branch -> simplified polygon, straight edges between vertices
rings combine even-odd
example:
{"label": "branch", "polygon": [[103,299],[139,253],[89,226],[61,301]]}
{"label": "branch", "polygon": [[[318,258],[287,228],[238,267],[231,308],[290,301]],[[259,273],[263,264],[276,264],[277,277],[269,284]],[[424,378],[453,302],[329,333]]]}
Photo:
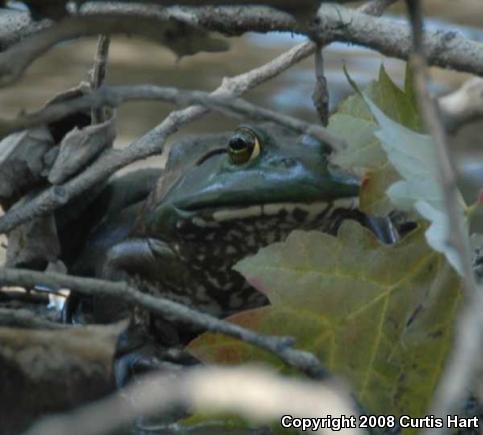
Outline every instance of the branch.
{"label": "branch", "polygon": [[312,97],[313,102],[319,116],[319,118],[323,126],[327,126],[329,119],[329,92],[326,78],[324,72],[324,62],[322,50],[322,46],[319,46],[315,53],[314,59],[315,65],[315,77],[316,81]]}
{"label": "branch", "polygon": [[162,20],[175,19],[190,25],[221,33],[228,36],[239,36],[251,30],[258,32],[265,33],[273,31],[282,31],[298,33],[303,33],[303,27],[292,15],[264,6],[253,6],[251,1],[249,5],[237,6],[179,7],[161,7],[154,5],[124,4],[120,3],[87,2],[81,9],[81,13],[87,15],[95,15],[102,13],[131,14],[129,15],[156,17]]}
{"label": "branch", "polygon": [[[303,18],[310,18],[316,10],[319,5],[321,0],[298,0],[294,4],[294,0],[250,0],[250,4],[268,6],[279,9]],[[173,5],[194,6],[213,6],[226,5],[235,6],[239,5],[246,6],[247,0],[118,0],[118,3],[129,3],[155,5],[161,7],[165,7]],[[68,13],[66,6],[69,0],[51,0],[47,2],[44,0],[24,0],[34,12],[36,16],[46,16],[56,18],[60,18],[65,17]],[[87,0],[76,0],[77,5],[84,4]],[[104,3],[104,0],[92,0],[92,3]],[[355,0],[337,0],[341,2],[350,2]]]}
{"label": "branch", "polygon": [[[453,351],[437,391],[431,414],[445,419],[447,415],[458,414],[464,406],[480,366],[483,337],[483,288],[478,288],[473,272],[471,250],[468,236],[465,232],[465,223],[462,215],[459,211],[459,200],[456,179],[448,151],[447,135],[440,114],[438,104],[428,91],[429,79],[424,41],[424,19],[420,0],[406,0],[413,31],[413,52],[411,63],[413,67],[414,81],[423,118],[427,128],[434,140],[437,152],[439,169],[448,223],[448,243],[456,252],[463,270],[463,279],[465,298],[457,327]],[[436,431],[440,433],[450,433],[449,428],[445,427]],[[424,433],[434,433],[429,430]]]}
{"label": "branch", "polygon": [[0,9],[0,52],[4,51],[13,45],[25,38],[40,31],[41,30],[48,27],[52,24],[50,20],[32,21],[28,13],[22,13],[15,11]]}
{"label": "branch", "polygon": [[[407,60],[411,50],[411,30],[406,24],[391,19],[381,18],[374,18],[361,12],[356,11],[334,4],[323,4],[318,13],[318,34],[332,41],[347,42],[373,49],[387,56]],[[425,51],[427,55],[427,60],[430,65],[467,72],[483,76],[483,45],[477,42],[469,40],[453,31],[437,31],[426,32],[425,43]]]}
{"label": "branch", "polygon": [[40,329],[65,329],[69,328],[69,325],[64,325],[45,319],[26,309],[14,309],[0,308],[0,326],[4,327],[5,326],[17,328]]}
{"label": "branch", "polygon": [[[208,112],[207,108],[196,106],[191,106],[185,109],[173,112],[158,126],[122,150],[113,149],[106,152],[82,173],[62,185],[50,187],[26,204],[12,206],[4,216],[0,217],[0,233],[8,232],[15,227],[36,217],[48,214],[94,186],[102,180],[106,179],[120,168],[134,162],[162,152],[166,139],[184,125],[200,117]],[[314,43],[308,42],[297,46],[277,57],[267,64],[243,74],[224,80],[220,87],[210,95],[225,98],[235,97],[278,75],[294,64],[314,53],[315,47]]]}
{"label": "branch", "polygon": [[236,338],[265,350],[277,356],[288,365],[296,368],[312,377],[319,379],[324,378],[327,374],[316,357],[310,353],[291,348],[294,339],[286,337],[263,336],[249,330],[200,312],[165,298],[151,296],[136,289],[123,282],[116,282],[87,278],[76,277],[57,273],[39,272],[18,269],[0,268],[0,285],[14,285],[29,288],[39,285],[43,285],[53,289],[61,287],[87,295],[105,296],[119,299],[133,305],[141,307],[161,316],[175,319],[183,322],[212,332],[216,332]]}
{"label": "branch", "polygon": [[474,78],[467,81],[457,90],[440,98],[439,103],[445,123],[446,127],[450,132],[454,132],[466,124],[481,118],[483,118],[483,79],[479,78]]}
{"label": "branch", "polygon": [[[70,413],[46,418],[24,434],[27,435],[101,435],[115,432],[141,415],[159,414],[170,409],[175,405],[201,412],[236,414],[254,421],[270,423],[278,420],[279,425],[283,415],[291,415],[295,417],[318,418],[327,415],[337,418],[344,416],[358,416],[348,393],[339,387],[321,382],[316,383],[282,377],[267,370],[247,367],[238,368],[200,368],[188,370],[176,377],[164,374],[149,375],[142,380],[107,398],[83,407]],[[364,432],[357,428],[347,428],[340,432],[349,435],[358,435]],[[333,433],[331,429],[319,428],[312,433],[325,434]],[[163,428],[169,433],[169,428]]]}
{"label": "branch", "polygon": [[[108,58],[110,43],[110,36],[100,35],[98,39],[98,43],[96,52],[96,56],[94,60],[94,65],[91,73],[90,84],[92,90],[96,90],[102,86],[106,78]],[[92,124],[99,124],[106,120],[105,119],[102,106],[95,109],[93,108],[91,111]]]}
{"label": "branch", "polygon": [[126,102],[141,100],[160,100],[178,105],[199,104],[216,111],[220,111],[231,116],[244,117],[256,121],[269,121],[290,129],[300,134],[310,134],[332,146],[333,150],[345,147],[343,141],[335,137],[325,128],[299,119],[263,108],[243,100],[224,97],[213,96],[208,93],[199,91],[188,91],[170,87],[162,87],[151,85],[137,85],[135,86],[121,86],[111,87],[105,86],[89,95],[59,103],[47,106],[40,110],[31,114],[23,115],[13,120],[0,120],[0,137],[22,129],[29,128],[59,120],[69,115],[88,109],[95,109],[105,106],[116,107]]}
{"label": "branch", "polygon": [[[42,31],[13,46],[6,52],[0,54],[0,74],[4,74],[1,82],[8,83],[16,79],[33,60],[55,44],[70,39],[91,34],[121,32],[153,38],[167,42],[160,27],[164,27],[171,17],[191,25],[203,26],[206,30],[216,30],[231,35],[252,31],[266,32],[271,31],[288,31],[301,33],[302,29],[292,17],[284,13],[261,7],[178,8],[168,8],[160,12],[156,6],[150,8],[144,5],[115,5],[110,7],[111,12],[95,13],[91,12],[65,20],[59,24]],[[315,29],[315,35],[327,43],[338,41],[351,43],[374,49],[388,56],[407,59],[409,55],[411,44],[410,28],[405,24],[391,19],[372,17],[362,12],[347,8],[334,4],[323,4],[318,13],[318,24]],[[442,31],[438,30],[427,33],[426,46],[429,64],[476,74],[483,75],[483,48],[481,44],[467,39],[453,31]],[[367,10],[381,12],[381,2],[372,4]],[[100,3],[88,10],[106,11],[110,9]],[[221,49],[220,42],[215,40],[211,49]],[[188,37],[188,53],[200,49],[190,46]]]}
{"label": "branch", "polygon": [[188,29],[179,27],[179,22],[174,20],[160,20],[155,17],[141,16],[132,16],[124,14],[98,14],[90,16],[76,16],[69,18],[42,30],[19,42],[0,54],[0,86],[5,86],[17,80],[32,62],[60,42],[87,36],[96,36],[100,34],[133,34],[154,40],[168,47],[180,56],[196,53],[200,51],[223,51],[228,48],[224,41],[209,37],[204,31],[192,28]]}

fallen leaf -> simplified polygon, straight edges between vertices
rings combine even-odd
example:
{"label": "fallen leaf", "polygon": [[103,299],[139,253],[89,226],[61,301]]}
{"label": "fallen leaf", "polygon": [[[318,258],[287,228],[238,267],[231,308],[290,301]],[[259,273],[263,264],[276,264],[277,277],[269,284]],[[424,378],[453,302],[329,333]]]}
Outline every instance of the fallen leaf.
{"label": "fallen leaf", "polygon": [[53,184],[61,184],[74,175],[82,171],[101,153],[105,150],[112,147],[116,135],[115,118],[114,116],[101,124],[91,125],[81,128],[75,128],[65,135],[60,145],[60,149],[48,177],[49,181]]}
{"label": "fallen leaf", "polygon": [[54,145],[53,139],[48,129],[44,127],[32,129],[12,134],[0,141],[0,205],[7,208],[16,201],[23,195],[32,189],[39,186],[42,182],[42,173],[44,169],[43,157]]}
{"label": "fallen leaf", "polygon": [[6,266],[11,267],[16,267],[31,268],[35,270],[44,270],[50,262],[56,263],[61,252],[55,220],[53,215],[46,216],[34,219],[18,226],[8,233],[8,242],[6,256]]}

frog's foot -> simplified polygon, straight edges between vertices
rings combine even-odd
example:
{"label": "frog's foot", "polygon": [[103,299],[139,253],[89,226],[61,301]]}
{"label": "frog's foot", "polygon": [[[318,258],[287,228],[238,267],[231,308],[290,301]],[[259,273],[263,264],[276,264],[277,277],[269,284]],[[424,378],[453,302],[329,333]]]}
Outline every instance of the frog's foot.
{"label": "frog's foot", "polygon": [[199,361],[187,352],[180,346],[174,345],[160,344],[159,340],[155,341],[151,335],[147,333],[143,327],[134,326],[130,326],[120,337],[118,342],[117,355],[114,366],[114,370],[116,385],[120,388],[124,386],[137,377],[150,372],[157,371],[175,374],[187,367],[199,364]]}
{"label": "frog's foot", "polygon": [[[153,340],[152,336],[147,334],[144,328],[130,326],[120,337],[118,344],[117,357],[114,364],[114,375],[117,388],[122,388],[146,374],[155,372],[175,377],[180,376],[185,368],[199,364],[197,360],[180,347],[170,347],[161,345]],[[136,419],[136,432],[155,427],[165,427],[189,415],[186,409],[177,406],[173,407],[158,414],[152,414],[148,416],[142,415]],[[135,401],[136,397],[129,398]]]}
{"label": "frog's foot", "polygon": [[401,235],[399,229],[395,224],[390,217],[377,217],[368,215],[358,209],[339,209],[325,230],[330,234],[336,235],[342,223],[346,220],[355,220],[368,229],[382,242],[388,244],[396,243],[400,239]]}

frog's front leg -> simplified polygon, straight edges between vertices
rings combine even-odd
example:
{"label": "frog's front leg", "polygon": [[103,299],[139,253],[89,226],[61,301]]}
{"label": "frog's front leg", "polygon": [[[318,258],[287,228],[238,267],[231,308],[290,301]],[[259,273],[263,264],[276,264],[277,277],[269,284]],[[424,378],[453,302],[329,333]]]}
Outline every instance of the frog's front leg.
{"label": "frog's front leg", "polygon": [[[115,298],[107,297],[94,297],[93,302],[93,317],[96,322],[108,323],[130,316],[130,325],[118,342],[116,366],[116,380],[119,385],[123,385],[134,375],[150,370],[157,370],[165,367],[166,359],[164,355],[177,348],[183,340],[180,336],[179,326],[167,319],[152,316],[145,310],[141,308],[133,308]],[[168,285],[183,276],[182,266],[176,254],[167,243],[160,240],[149,238],[137,238],[126,240],[115,245],[108,250],[100,271],[101,277],[111,281],[126,281],[131,283],[142,291],[163,295],[164,285]],[[185,362],[179,361],[180,365]]]}
{"label": "frog's front leg", "polygon": [[[149,288],[157,290],[159,294],[163,294],[163,285],[172,281],[177,276],[183,275],[175,252],[167,244],[160,240],[149,238],[130,238],[115,244],[106,251],[99,259],[95,272],[95,277],[113,281],[126,281],[136,286],[143,288],[149,283]],[[116,298],[99,296],[88,299],[74,295],[69,300],[65,310],[65,320],[70,323],[76,323],[76,319],[87,318],[87,323],[111,323],[129,317],[132,311],[128,305]]]}
{"label": "frog's front leg", "polygon": [[[160,240],[151,238],[139,238],[137,239],[129,239],[114,246],[108,251],[101,273],[103,278],[113,281],[123,280],[130,282],[142,291],[148,292],[156,296],[164,296],[169,295],[169,290],[177,286],[188,274],[176,253],[168,244]],[[140,308],[133,310],[125,305],[122,310],[113,304],[120,304],[110,298],[99,298],[94,303],[94,318],[100,321],[114,321],[131,313],[133,323],[141,327],[145,328],[147,332],[154,334],[157,340],[164,345],[175,345],[181,342],[178,326],[168,319],[164,319],[157,316],[152,316],[145,310]]]}

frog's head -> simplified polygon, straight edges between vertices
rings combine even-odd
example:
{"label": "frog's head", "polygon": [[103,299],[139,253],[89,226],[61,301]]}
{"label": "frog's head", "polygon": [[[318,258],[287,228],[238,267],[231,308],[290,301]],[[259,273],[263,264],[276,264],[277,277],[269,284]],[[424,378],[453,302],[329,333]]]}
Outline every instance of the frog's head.
{"label": "frog's head", "polygon": [[349,203],[358,195],[359,185],[355,178],[331,167],[327,161],[327,145],[307,137],[299,144],[293,135],[269,134],[267,130],[258,127],[240,126],[224,144],[219,144],[203,154],[184,174],[174,177],[151,198],[150,210],[143,220],[149,234],[167,237],[178,236],[191,229],[201,228],[205,231],[222,227],[239,227],[269,220],[280,228],[281,222],[292,229],[308,227],[342,202]]}

